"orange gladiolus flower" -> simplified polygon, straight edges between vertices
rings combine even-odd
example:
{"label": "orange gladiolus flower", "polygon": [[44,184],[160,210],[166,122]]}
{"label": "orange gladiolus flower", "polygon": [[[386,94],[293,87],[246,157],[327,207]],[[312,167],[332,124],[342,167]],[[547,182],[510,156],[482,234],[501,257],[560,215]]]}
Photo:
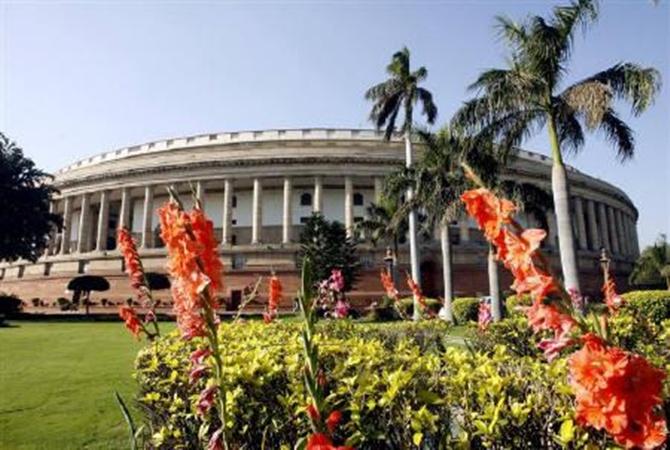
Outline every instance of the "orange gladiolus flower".
{"label": "orange gladiolus flower", "polygon": [[569,357],[570,382],[576,397],[576,416],[578,423],[605,430],[614,437],[615,441],[627,448],[637,448],[650,449],[658,447],[665,441],[667,433],[665,420],[654,411],[662,401],[662,382],[665,377],[665,372],[650,365],[648,361],[641,356],[629,353],[619,348],[607,346],[601,338],[589,333],[583,337],[584,347]]}
{"label": "orange gladiolus flower", "polygon": [[132,307],[128,306],[122,306],[119,310],[119,315],[124,322],[125,327],[138,339],[141,332],[142,328],[141,322],[137,315],[136,311]]}
{"label": "orange gladiolus flower", "polygon": [[609,274],[602,288],[603,293],[605,298],[605,302],[610,312],[613,313],[617,311],[624,303],[623,299],[616,291],[616,285],[611,274]]}
{"label": "orange gladiolus flower", "polygon": [[131,287],[137,291],[139,298],[143,298],[147,294],[148,290],[142,265],[135,242],[130,232],[127,228],[123,227],[118,229],[117,234],[117,241],[119,249],[124,259],[126,273],[130,276]]}
{"label": "orange gladiolus flower", "polygon": [[174,201],[169,201],[159,209],[159,215],[161,227],[161,237],[166,247],[168,255],[168,270],[173,280],[171,289],[174,301],[174,307],[179,327],[186,338],[204,335],[205,322],[202,313],[203,303],[206,299],[211,303],[207,306],[214,310],[218,309],[217,294],[221,287],[221,275],[222,265],[218,257],[218,250],[212,223],[201,210],[196,208],[189,212],[182,210]]}
{"label": "orange gladiolus flower", "polygon": [[306,446],[306,450],[354,450],[353,447],[345,446],[337,446],[333,445],[332,441],[326,434],[320,433],[313,433],[309,438]]}
{"label": "orange gladiolus flower", "polygon": [[539,229],[528,229],[523,231],[520,236],[507,230],[503,230],[504,241],[506,250],[506,254],[503,260],[506,266],[515,274],[524,275],[531,271],[533,267],[533,253],[540,247],[541,241],[546,237],[546,231]]}
{"label": "orange gladiolus flower", "polygon": [[462,201],[464,202],[469,215],[475,219],[479,227],[489,241],[495,241],[499,235],[503,224],[508,223],[512,215],[517,209],[515,205],[511,201],[504,199],[500,199],[487,189],[480,188],[464,192],[461,196]]}
{"label": "orange gladiolus flower", "polygon": [[268,302],[267,311],[263,315],[265,323],[270,323],[276,318],[278,309],[282,296],[282,286],[279,278],[274,275],[273,274],[269,281],[269,285]]}
{"label": "orange gladiolus flower", "polygon": [[399,294],[397,289],[396,289],[390,273],[383,269],[380,273],[380,279],[387,296],[393,300],[397,299]]}
{"label": "orange gladiolus flower", "polygon": [[411,277],[408,273],[407,275],[407,284],[412,292],[414,298],[416,299],[420,306],[422,311],[426,311],[427,309],[425,298],[420,288],[417,284]]}

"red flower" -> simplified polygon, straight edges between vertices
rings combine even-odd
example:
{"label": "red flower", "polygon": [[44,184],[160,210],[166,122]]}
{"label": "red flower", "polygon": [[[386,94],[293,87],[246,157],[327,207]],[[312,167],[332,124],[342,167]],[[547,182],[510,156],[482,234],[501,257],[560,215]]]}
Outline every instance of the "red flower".
{"label": "red flower", "polygon": [[326,435],[322,433],[313,433],[309,438],[307,443],[306,450],[354,450],[353,447],[345,446],[341,446],[337,447],[333,445],[331,439]]}
{"label": "red flower", "polygon": [[613,313],[617,311],[624,303],[623,299],[617,294],[616,290],[616,286],[613,277],[609,273],[604,284],[603,283],[602,291],[604,295],[606,304],[610,312]]}
{"label": "red flower", "polygon": [[546,231],[539,229],[528,229],[523,231],[520,235],[505,230],[503,231],[506,252],[504,263],[513,273],[526,274],[534,268],[532,257],[533,253],[540,247],[541,241],[546,237]]}
{"label": "red flower", "polygon": [[223,450],[222,440],[223,428],[218,428],[212,435],[208,443],[207,450]]}
{"label": "red flower", "polygon": [[320,413],[314,404],[313,403],[308,405],[307,405],[305,409],[307,413],[311,420],[315,422],[319,420],[320,420]]}
{"label": "red flower", "polygon": [[529,293],[535,302],[540,302],[550,293],[556,290],[556,287],[553,278],[533,266],[527,272],[513,273],[515,279],[512,288],[516,291],[517,295],[521,295],[525,293]]}
{"label": "red flower", "polygon": [[408,286],[412,292],[413,296],[417,301],[420,306],[422,312],[425,312],[427,309],[427,305],[423,294],[420,288],[417,284],[411,277],[408,273],[406,278]]}
{"label": "red flower", "polygon": [[603,429],[613,436],[616,442],[628,448],[654,448],[661,445],[665,440],[667,433],[665,420],[654,411],[662,401],[661,395],[664,372],[652,366],[641,356],[629,353],[617,347],[609,347],[598,337],[589,333],[583,337],[584,347],[569,358],[570,382],[576,397],[576,419],[582,425],[590,425],[597,429]]}
{"label": "red flower", "polygon": [[142,325],[140,320],[137,315],[136,311],[132,307],[128,306],[122,306],[119,310],[119,315],[125,323],[125,327],[138,339],[140,334],[142,330]]}
{"label": "red flower", "polygon": [[264,321],[266,323],[270,323],[275,320],[280,302],[282,297],[282,285],[278,277],[273,274],[269,281],[269,285],[268,302],[267,311],[263,313]]}
{"label": "red flower", "polygon": [[342,413],[336,410],[332,412],[331,412],[326,421],[326,425],[330,433],[333,433],[341,421],[342,417]]}
{"label": "red flower", "polygon": [[[188,213],[184,211],[173,201],[169,201],[159,209],[159,215],[161,227],[161,236],[168,253],[168,271],[173,279],[171,288],[178,325],[184,337],[188,338],[205,335],[205,322],[202,316],[202,307],[207,306],[215,311],[219,307],[215,296],[221,287],[221,275],[222,265],[218,257],[218,251],[212,223],[199,208]],[[204,305],[205,298],[209,301],[210,305]],[[206,290],[207,296],[202,295]]]}
{"label": "red flower", "polygon": [[203,416],[210,410],[214,403],[217,386],[211,386],[206,388],[200,393],[196,407],[197,411],[199,415]]}
{"label": "red flower", "polygon": [[478,317],[478,326],[481,331],[487,330],[489,324],[492,322],[492,317],[491,308],[489,304],[485,302],[481,302],[479,306]]}
{"label": "red flower", "polygon": [[380,273],[380,279],[387,296],[388,297],[394,300],[396,300],[399,294],[397,289],[396,289],[390,273],[383,269]]}
{"label": "red flower", "polygon": [[479,227],[484,233],[485,237],[490,241],[495,241],[500,234],[503,223],[508,223],[512,215],[516,210],[516,206],[508,200],[504,199],[500,199],[487,189],[480,188],[464,192],[461,196],[462,201],[464,202],[469,215],[475,219]]}
{"label": "red flower", "polygon": [[130,278],[132,288],[136,290],[139,298],[143,298],[148,293],[148,287],[146,284],[145,275],[135,242],[127,228],[123,227],[117,230],[117,241],[119,249],[124,259],[125,267],[126,271]]}

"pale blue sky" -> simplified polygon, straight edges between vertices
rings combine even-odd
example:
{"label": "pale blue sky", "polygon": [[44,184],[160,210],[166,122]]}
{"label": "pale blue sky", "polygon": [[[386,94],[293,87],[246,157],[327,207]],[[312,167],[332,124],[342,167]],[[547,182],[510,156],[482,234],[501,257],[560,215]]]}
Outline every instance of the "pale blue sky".
{"label": "pale blue sky", "polygon": [[[362,98],[365,88],[384,78],[384,68],[393,52],[406,44],[412,51],[414,65],[426,65],[430,73],[426,86],[433,91],[440,110],[440,122],[445,122],[468,95],[465,88],[482,69],[503,64],[504,51],[492,27],[496,13],[520,18],[529,13],[544,13],[556,2],[535,1],[349,2],[85,2],[0,2],[0,129],[19,142],[38,165],[52,171],[82,157],[120,147],[168,137],[217,131],[290,127],[366,127],[369,107]],[[598,135],[588,137],[584,153],[567,161],[588,173],[618,185],[628,193],[640,210],[639,230],[642,244],[648,244],[661,232],[670,232],[670,9],[667,1],[603,1],[601,18],[584,39],[579,36],[568,80],[575,80],[623,60],[658,67],[667,84],[653,108],[641,117],[628,121],[636,131],[637,157],[623,166],[615,161],[613,152]],[[547,154],[547,140],[544,131],[523,147]]]}

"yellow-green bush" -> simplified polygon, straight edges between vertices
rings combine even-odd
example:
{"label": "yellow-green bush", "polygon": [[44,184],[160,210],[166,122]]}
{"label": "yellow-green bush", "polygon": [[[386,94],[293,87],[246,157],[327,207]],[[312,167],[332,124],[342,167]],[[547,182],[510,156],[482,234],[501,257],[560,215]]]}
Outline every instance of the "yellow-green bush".
{"label": "yellow-green bush", "polygon": [[657,325],[667,319],[670,319],[670,291],[666,290],[645,290],[641,291],[632,291],[622,295],[626,303],[624,309],[643,316],[647,318]]}
{"label": "yellow-green bush", "polygon": [[471,321],[477,321],[479,308],[479,299],[475,297],[457,297],[452,302],[452,308],[455,321],[459,324],[465,324]]}
{"label": "yellow-green bush", "polygon": [[[414,337],[433,333],[443,335],[445,329],[433,322],[398,327],[395,333],[388,330],[396,324],[370,326],[338,322],[320,326],[318,337],[329,401],[345,415],[341,432],[359,449],[526,448],[558,448],[562,445],[583,447],[587,440],[600,449],[605,444],[601,436],[581,430],[572,423],[572,399],[567,385],[565,361],[561,360],[548,364],[537,358],[516,356],[504,346],[495,347],[488,354],[424,343],[439,341],[437,337],[426,339],[421,346],[411,337],[401,337],[404,330]],[[228,381],[230,421],[228,425],[233,448],[291,448],[299,436],[307,435],[308,425],[304,412],[306,400],[301,374],[299,327],[294,324],[246,324],[222,324],[220,334]],[[204,422],[194,414],[194,404],[203,385],[189,386],[188,381],[188,355],[198,342],[183,342],[174,333],[141,350],[137,360],[138,402],[144,413],[152,446],[162,449],[197,448],[218,424]]]}

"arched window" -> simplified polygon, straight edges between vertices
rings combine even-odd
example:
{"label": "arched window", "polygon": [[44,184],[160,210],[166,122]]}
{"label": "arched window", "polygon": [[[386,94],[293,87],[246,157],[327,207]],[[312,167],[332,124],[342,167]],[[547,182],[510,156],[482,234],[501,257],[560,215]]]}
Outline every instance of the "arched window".
{"label": "arched window", "polygon": [[312,196],[310,193],[306,192],[302,194],[301,193],[300,201],[300,205],[303,206],[312,206]]}
{"label": "arched window", "polygon": [[232,197],[232,208],[236,208],[237,206],[237,197],[238,196],[234,195]]}
{"label": "arched window", "polygon": [[354,206],[363,206],[364,204],[364,198],[363,194],[356,192],[358,193],[354,193],[353,198],[353,202]]}

